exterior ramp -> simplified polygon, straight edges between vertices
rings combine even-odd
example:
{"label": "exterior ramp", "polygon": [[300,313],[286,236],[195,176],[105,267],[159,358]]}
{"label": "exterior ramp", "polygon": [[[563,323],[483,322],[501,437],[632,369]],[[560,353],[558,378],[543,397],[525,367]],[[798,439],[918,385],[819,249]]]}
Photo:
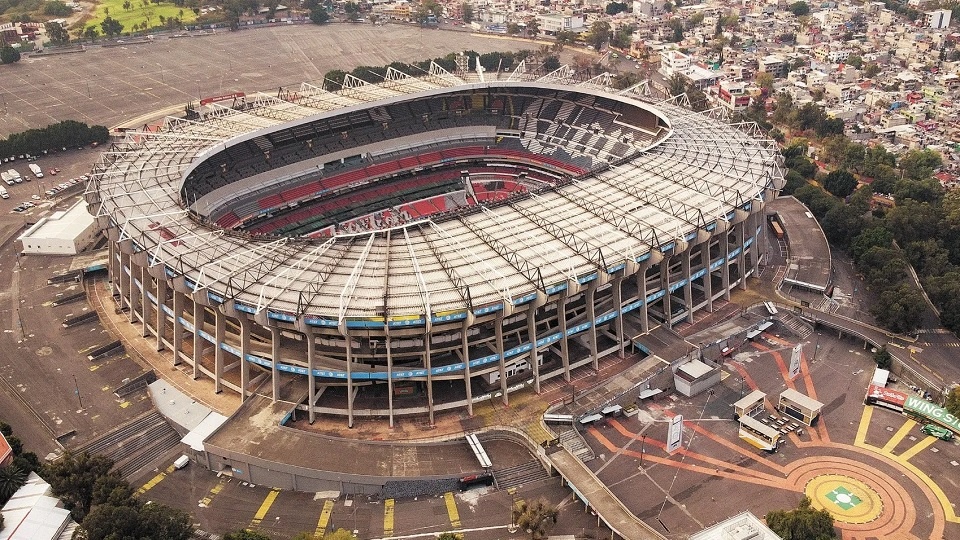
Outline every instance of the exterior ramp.
{"label": "exterior ramp", "polygon": [[658,533],[628,510],[620,500],[577,458],[565,450],[560,450],[547,456],[554,468],[582,501],[594,510],[603,522],[619,537],[626,540],[666,540],[664,536]]}

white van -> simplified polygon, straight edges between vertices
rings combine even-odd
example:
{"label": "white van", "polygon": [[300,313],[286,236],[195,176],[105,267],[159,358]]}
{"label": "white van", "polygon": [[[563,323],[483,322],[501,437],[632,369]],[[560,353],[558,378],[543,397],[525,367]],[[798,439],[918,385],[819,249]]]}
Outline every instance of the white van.
{"label": "white van", "polygon": [[186,455],[182,455],[174,461],[173,465],[177,470],[182,469],[190,463],[190,458]]}

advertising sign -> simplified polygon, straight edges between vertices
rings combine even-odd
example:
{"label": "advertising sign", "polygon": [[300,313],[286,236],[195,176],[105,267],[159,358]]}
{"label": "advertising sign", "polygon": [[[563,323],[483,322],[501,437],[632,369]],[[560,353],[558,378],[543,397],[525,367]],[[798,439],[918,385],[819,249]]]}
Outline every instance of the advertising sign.
{"label": "advertising sign", "polygon": [[797,344],[792,351],[791,360],[789,370],[789,379],[792,380],[800,373],[800,368],[801,352],[802,348],[801,344]]}
{"label": "advertising sign", "polygon": [[915,396],[908,396],[904,405],[904,410],[914,413],[934,421],[955,431],[960,433],[960,419],[950,413],[945,409],[939,407],[933,403]]}
{"label": "advertising sign", "polygon": [[879,401],[903,407],[908,397],[906,393],[875,385],[870,385],[868,388],[866,397],[868,401],[870,400]]}
{"label": "advertising sign", "polygon": [[682,446],[683,424],[683,419],[682,415],[676,415],[670,419],[666,451],[671,454]]}

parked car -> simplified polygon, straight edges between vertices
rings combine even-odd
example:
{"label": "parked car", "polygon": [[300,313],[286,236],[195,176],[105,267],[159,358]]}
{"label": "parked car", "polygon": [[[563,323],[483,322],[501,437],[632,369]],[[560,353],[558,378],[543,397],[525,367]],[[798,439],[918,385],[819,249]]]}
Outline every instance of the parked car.
{"label": "parked car", "polygon": [[921,429],[922,432],[928,435],[933,436],[945,441],[949,441],[953,439],[954,435],[953,432],[946,428],[933,424],[926,424]]}

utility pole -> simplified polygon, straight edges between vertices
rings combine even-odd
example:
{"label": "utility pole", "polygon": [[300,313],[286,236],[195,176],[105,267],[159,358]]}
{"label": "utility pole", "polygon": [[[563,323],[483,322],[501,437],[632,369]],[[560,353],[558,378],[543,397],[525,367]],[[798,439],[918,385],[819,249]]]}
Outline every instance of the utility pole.
{"label": "utility pole", "polygon": [[82,400],[79,389],[78,383],[75,375],[73,375],[73,379],[75,383],[75,393],[77,396],[81,411],[83,409]]}

